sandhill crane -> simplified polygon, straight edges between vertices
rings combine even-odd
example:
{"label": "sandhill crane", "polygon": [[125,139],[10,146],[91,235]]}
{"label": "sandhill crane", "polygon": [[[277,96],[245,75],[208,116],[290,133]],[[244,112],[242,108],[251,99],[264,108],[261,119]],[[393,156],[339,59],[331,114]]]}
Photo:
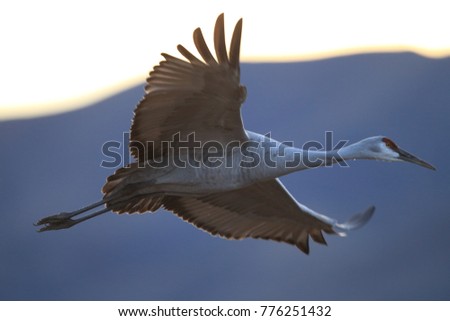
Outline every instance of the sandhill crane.
{"label": "sandhill crane", "polygon": [[[277,178],[299,170],[355,159],[368,159],[411,162],[430,169],[434,167],[401,149],[389,138],[381,136],[371,137],[337,150],[330,151],[304,150],[284,144],[265,136],[244,129],[239,108],[246,98],[246,88],[240,84],[240,67],[239,62],[242,19],[235,26],[228,55],[226,48],[224,30],[224,17],[222,13],[215,23],[214,38],[215,58],[206,45],[200,27],[193,33],[194,43],[203,61],[179,44],[178,50],[186,60],[162,53],[164,60],[150,73],[145,90],[145,96],[137,105],[131,129],[130,150],[136,161],[118,170],[108,178],[102,190],[104,196],[101,201],[73,212],[64,212],[38,220],[36,225],[42,226],[39,231],[65,229],[109,211],[119,213],[135,213],[154,212],[162,207],[211,234],[233,239],[252,238],[268,239],[293,244],[305,253],[309,253],[309,237],[320,244],[327,244],[322,233],[342,235],[365,224],[375,211],[373,206],[342,224],[297,202]],[[105,207],[78,219],[73,217],[101,206]]]}

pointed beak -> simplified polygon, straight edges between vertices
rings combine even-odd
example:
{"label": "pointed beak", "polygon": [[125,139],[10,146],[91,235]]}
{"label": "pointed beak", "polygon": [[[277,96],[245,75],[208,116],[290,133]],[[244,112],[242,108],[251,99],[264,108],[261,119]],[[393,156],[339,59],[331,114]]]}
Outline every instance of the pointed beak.
{"label": "pointed beak", "polygon": [[407,152],[406,151],[399,148],[398,147],[395,151],[399,154],[399,159],[408,162],[413,163],[420,166],[433,170],[436,170],[436,168],[430,164],[422,160]]}

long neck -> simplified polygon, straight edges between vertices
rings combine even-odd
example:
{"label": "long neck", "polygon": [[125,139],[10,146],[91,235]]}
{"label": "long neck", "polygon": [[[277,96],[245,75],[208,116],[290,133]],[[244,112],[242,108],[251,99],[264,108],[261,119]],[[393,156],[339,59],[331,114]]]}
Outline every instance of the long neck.
{"label": "long neck", "polygon": [[[251,179],[259,180],[263,177],[269,178],[273,178],[285,175],[293,172],[311,168],[326,166],[330,166],[335,163],[346,164],[345,160],[362,159],[369,159],[368,154],[363,152],[368,148],[364,148],[364,140],[358,142],[341,148],[337,150],[325,151],[311,149],[300,149],[295,147],[291,147],[265,136],[247,130],[250,140],[258,144],[259,148],[256,148],[256,153],[258,157],[257,168],[250,169],[245,175]],[[238,155],[238,160],[241,160],[241,155]],[[250,168],[255,164],[251,162]]]}
{"label": "long neck", "polygon": [[276,150],[272,156],[276,161],[276,167],[280,177],[289,173],[306,169],[326,166],[330,166],[335,163],[345,164],[343,166],[347,166],[345,160],[364,159],[368,159],[367,155],[361,152],[360,141],[351,145],[342,148],[338,150],[321,151],[312,149],[306,150],[293,147],[287,147],[282,150],[280,149]]}

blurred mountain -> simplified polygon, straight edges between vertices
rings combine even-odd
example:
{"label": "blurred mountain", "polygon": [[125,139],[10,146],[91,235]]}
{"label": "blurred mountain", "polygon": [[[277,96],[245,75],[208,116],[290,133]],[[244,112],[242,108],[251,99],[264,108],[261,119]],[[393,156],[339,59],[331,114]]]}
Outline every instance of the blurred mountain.
{"label": "blurred mountain", "polygon": [[310,140],[324,141],[324,131],[333,131],[335,141],[346,140],[353,142],[368,136],[387,135],[405,149],[436,166],[436,173],[410,164],[363,161],[351,163],[349,168],[334,167],[311,170],[283,177],[283,182],[300,202],[322,213],[342,220],[372,205],[376,205],[378,211],[368,225],[344,238],[328,236],[328,247],[313,244],[308,257],[290,245],[258,240],[229,241],[210,236],[164,211],[149,215],[106,215],[68,230],[36,234],[32,223],[49,214],[76,209],[101,198],[100,188],[115,168],[100,168],[101,162],[111,160],[102,155],[102,145],[109,141],[122,141],[130,126],[134,108],[143,95],[142,86],[125,91],[101,102],[73,112],[35,119],[0,122],[0,186],[2,223],[0,227],[0,299],[9,300],[356,300],[450,300],[449,212],[450,182],[448,131],[450,120],[450,59],[427,59],[410,53],[357,55],[310,62],[275,64],[243,64],[242,81],[248,88],[248,98],[242,109],[246,129],[262,133],[271,132],[273,139],[294,141],[297,147]]}

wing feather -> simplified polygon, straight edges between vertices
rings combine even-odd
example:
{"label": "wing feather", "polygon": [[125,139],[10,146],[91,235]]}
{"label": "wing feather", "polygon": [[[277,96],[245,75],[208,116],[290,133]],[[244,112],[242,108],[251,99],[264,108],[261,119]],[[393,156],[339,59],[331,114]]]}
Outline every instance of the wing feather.
{"label": "wing feather", "polygon": [[[187,61],[172,56],[168,54],[163,54],[164,60],[150,72],[145,89],[145,95],[136,108],[131,130],[130,143],[130,153],[140,162],[160,158],[168,151],[164,144],[173,140],[173,136],[178,134],[180,139],[185,139],[194,131],[196,139],[201,142],[213,140],[225,145],[231,141],[244,141],[248,139],[243,126],[240,111],[240,107],[246,96],[245,86],[240,85],[239,55],[242,25],[242,18],[237,24],[232,37],[230,55],[229,59],[225,44],[223,15],[220,15],[216,23],[214,37],[214,43],[217,61],[213,56],[204,39],[200,29],[194,30],[194,43],[203,61],[198,58],[181,45],[177,48]],[[153,148],[146,148],[150,143]]]}
{"label": "wing feather", "polygon": [[224,26],[224,16],[222,13],[218,18],[216,22],[214,33],[214,39],[216,39],[215,44],[215,49],[219,64],[229,64],[225,41]]}
{"label": "wing feather", "polygon": [[193,37],[195,45],[198,51],[204,60],[207,64],[213,66],[217,65],[217,61],[215,60],[208,47],[204,39],[202,32],[200,28],[197,28],[194,32]]}
{"label": "wing feather", "polygon": [[[260,182],[241,189],[195,197],[165,196],[163,206],[194,225],[214,235],[219,235],[226,238],[239,239],[250,237],[284,242],[294,245],[305,253],[309,253],[309,235],[315,241],[321,244],[326,244],[322,232],[333,234],[344,235],[342,227],[346,224],[339,224],[337,221],[317,213],[298,203],[287,191],[278,179]],[[352,225],[351,229],[361,226],[373,215],[373,207],[360,216],[360,226]]]}
{"label": "wing feather", "polygon": [[178,45],[177,48],[182,55],[187,59],[189,60],[191,64],[196,65],[203,66],[204,64],[201,60],[196,57],[183,46],[182,45]]}
{"label": "wing feather", "polygon": [[240,50],[241,37],[242,29],[242,19],[240,19],[236,25],[235,29],[234,30],[230,47],[230,65],[233,70],[237,70],[239,72]]}

